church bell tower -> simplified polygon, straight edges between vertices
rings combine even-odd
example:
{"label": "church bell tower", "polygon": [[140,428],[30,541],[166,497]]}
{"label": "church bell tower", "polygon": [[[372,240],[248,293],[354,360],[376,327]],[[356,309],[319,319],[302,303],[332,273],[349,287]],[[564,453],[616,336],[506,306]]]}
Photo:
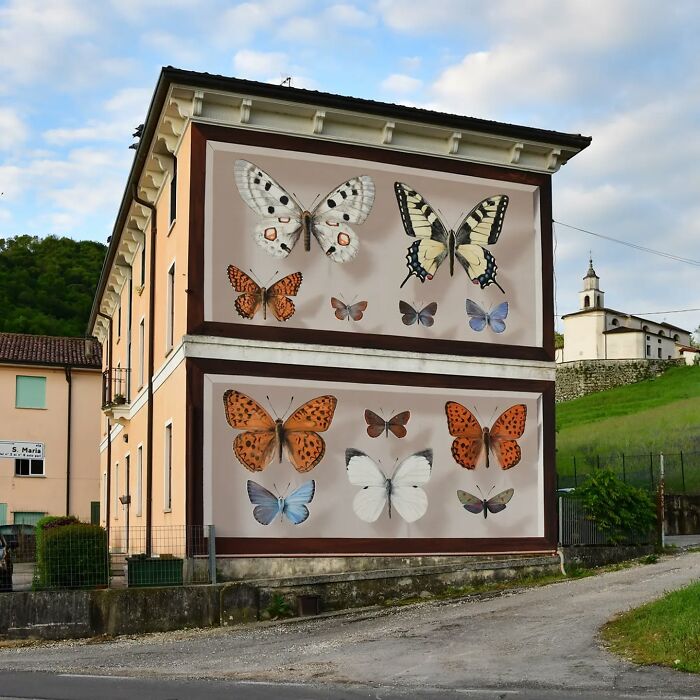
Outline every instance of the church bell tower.
{"label": "church bell tower", "polygon": [[599,279],[592,265],[592,257],[590,257],[588,270],[583,280],[583,290],[579,292],[579,302],[580,310],[587,310],[593,308],[604,308],[604,292],[600,290],[599,283]]}

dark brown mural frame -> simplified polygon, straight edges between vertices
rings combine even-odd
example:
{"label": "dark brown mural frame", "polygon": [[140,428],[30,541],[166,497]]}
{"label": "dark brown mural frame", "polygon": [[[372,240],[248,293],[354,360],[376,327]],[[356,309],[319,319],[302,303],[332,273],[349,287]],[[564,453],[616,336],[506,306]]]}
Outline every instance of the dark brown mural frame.
{"label": "dark brown mural frame", "polygon": [[[190,199],[187,333],[278,342],[289,342],[456,355],[467,357],[489,357],[544,361],[554,361],[553,251],[552,242],[551,175],[465,162],[434,156],[392,151],[376,148],[274,133],[193,123],[191,129]],[[456,340],[415,338],[400,336],[342,332],[204,321],[204,210],[206,179],[206,147],[208,140],[375,161],[536,186],[540,191],[543,347],[495,344]]]}
{"label": "dark brown mural frame", "polygon": [[415,538],[381,539],[345,538],[292,538],[288,539],[216,537],[216,555],[243,556],[273,556],[455,554],[550,552],[556,550],[557,536],[555,450],[555,416],[554,381],[492,378],[350,369],[298,366],[241,361],[187,358],[186,362],[187,390],[186,508],[188,525],[203,525],[203,476],[204,374],[222,374],[355,383],[466,389],[534,392],[542,394],[544,486],[544,536],[540,538]]}

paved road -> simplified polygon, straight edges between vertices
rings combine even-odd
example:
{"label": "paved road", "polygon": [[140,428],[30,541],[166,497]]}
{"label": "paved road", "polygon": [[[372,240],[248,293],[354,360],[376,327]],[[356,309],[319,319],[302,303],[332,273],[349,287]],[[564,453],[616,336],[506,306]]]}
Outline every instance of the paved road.
{"label": "paved road", "polygon": [[[596,644],[595,635],[600,625],[612,615],[700,578],[700,553],[686,553],[649,565],[476,601],[432,602],[388,611],[351,614],[330,619],[312,619],[284,624],[269,623],[242,628],[201,630],[127,638],[101,644],[65,643],[33,648],[0,650],[0,672],[42,671],[175,680],[216,679],[229,688],[249,689],[232,697],[378,697],[560,698],[672,698],[700,697],[700,678],[667,669],[640,668],[609,655]],[[83,697],[78,695],[14,695],[18,697]],[[0,682],[0,696],[9,692]],[[101,700],[109,700],[109,694],[100,693]],[[162,697],[198,697],[185,694]]]}

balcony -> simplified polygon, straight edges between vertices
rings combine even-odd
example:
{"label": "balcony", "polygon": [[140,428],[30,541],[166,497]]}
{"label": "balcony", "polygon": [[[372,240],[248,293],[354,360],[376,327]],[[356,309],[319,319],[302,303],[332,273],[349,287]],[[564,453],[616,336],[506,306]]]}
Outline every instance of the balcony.
{"label": "balcony", "polygon": [[117,419],[127,417],[130,407],[130,369],[114,368],[113,369],[104,371],[102,377],[102,410],[110,417]]}

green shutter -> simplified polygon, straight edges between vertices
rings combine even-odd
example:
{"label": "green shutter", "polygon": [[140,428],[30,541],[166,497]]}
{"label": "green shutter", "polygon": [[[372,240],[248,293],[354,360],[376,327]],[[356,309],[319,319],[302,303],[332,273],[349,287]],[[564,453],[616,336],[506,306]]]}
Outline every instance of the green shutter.
{"label": "green shutter", "polygon": [[20,524],[35,525],[46,514],[43,512],[23,512],[15,511],[14,516],[14,524]]}
{"label": "green shutter", "polygon": [[91,524],[96,525],[100,524],[100,501],[92,501],[91,504]]}
{"label": "green shutter", "polygon": [[46,377],[25,376],[17,375],[16,380],[16,408],[37,408],[41,409],[46,408]]}
{"label": "green shutter", "polygon": [[5,503],[0,503],[0,526],[7,524],[7,504]]}

